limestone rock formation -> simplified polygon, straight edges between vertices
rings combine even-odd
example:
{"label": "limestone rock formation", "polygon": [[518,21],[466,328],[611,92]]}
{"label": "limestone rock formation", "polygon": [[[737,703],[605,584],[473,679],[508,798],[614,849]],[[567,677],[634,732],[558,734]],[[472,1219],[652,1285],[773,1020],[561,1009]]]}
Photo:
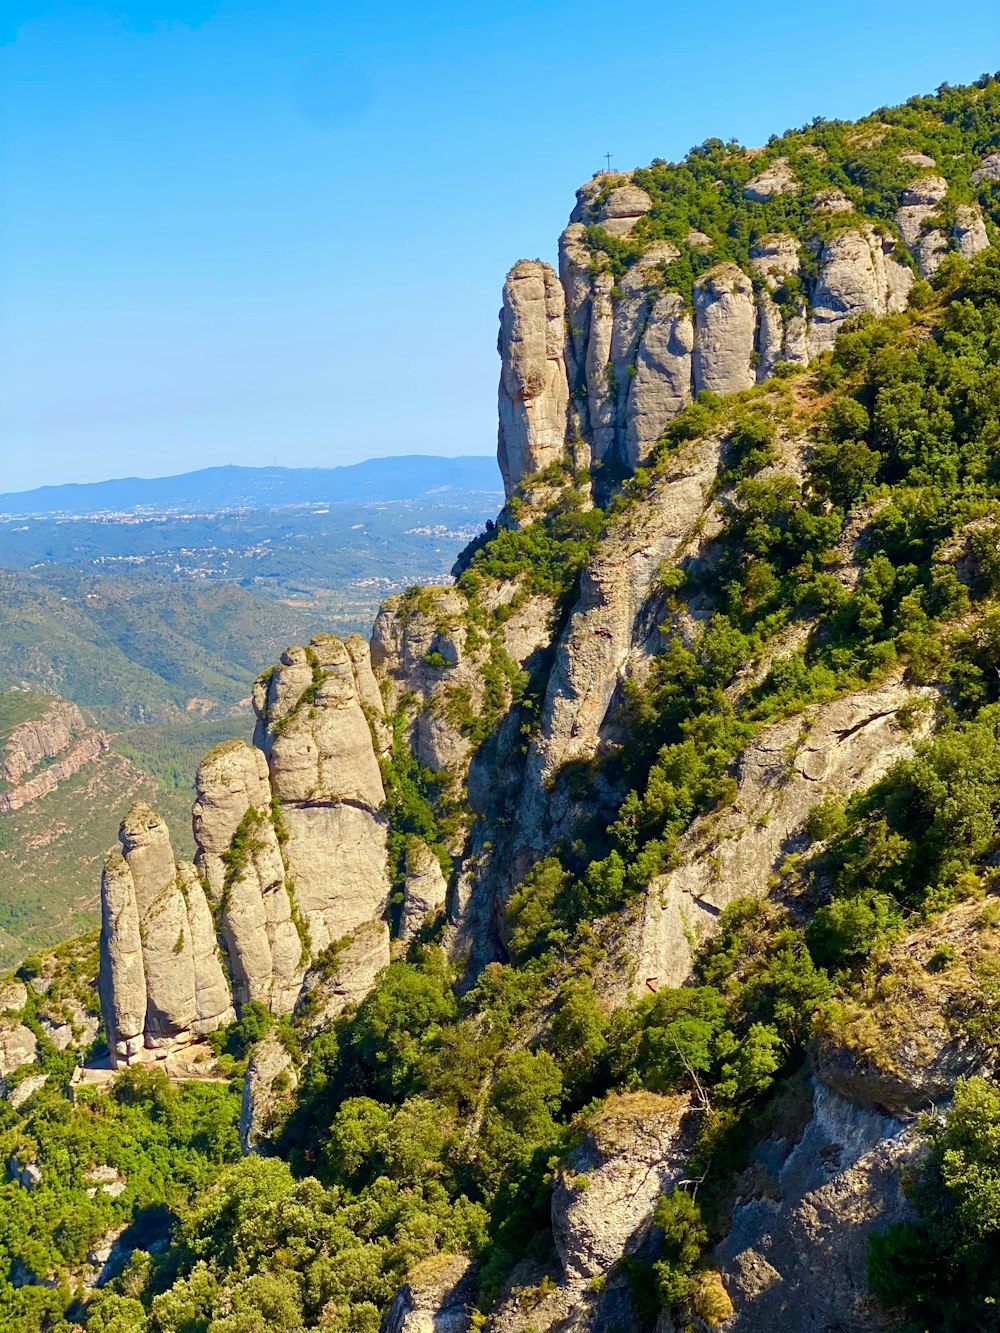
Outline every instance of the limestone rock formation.
{"label": "limestone rock formation", "polygon": [[198,848],[198,863],[218,910],[237,1002],[259,999],[279,1013],[291,1011],[305,967],[302,943],[293,919],[281,851],[272,817],[272,798],[266,760],[261,751],[235,739],[211,750],[198,768],[193,823]]}
{"label": "limestone rock formation", "polygon": [[[975,1074],[994,1078],[998,1061],[991,1036],[977,1019],[990,1010],[992,978],[1000,935],[1000,927],[989,907],[974,900],[959,903],[894,943],[853,1001],[845,1005],[836,1022],[825,1025],[818,1042],[815,1061],[819,1078],[834,1091],[861,1104],[883,1108],[904,1119],[948,1100],[958,1078]],[[882,978],[892,977],[891,991],[880,989]],[[941,967],[942,949],[949,961]]]}
{"label": "limestone rock formation", "polygon": [[577,191],[577,202],[569,220],[574,223],[584,222],[599,225],[611,236],[619,239],[629,234],[638,220],[650,210],[652,201],[646,192],[626,177],[617,177],[611,173],[600,173]]}
{"label": "limestone rock formation", "polygon": [[210,1031],[234,1017],[229,988],[216,950],[214,923],[194,866],[175,864],[166,824],[147,806],[139,802],[127,814],[120,831],[121,850],[109,853],[103,873],[100,990],[112,1063],[129,1063],[145,1049],[166,1048]]}
{"label": "limestone rock formation", "polygon": [[543,470],[548,464],[561,458],[564,452],[569,394],[564,353],[565,298],[558,278],[552,267],[539,261],[522,260],[512,268],[505,282],[498,348],[501,358],[498,459],[508,497],[522,477]]}
{"label": "limestone rock formation", "polygon": [[993,152],[984,157],[979,167],[972,172],[972,180],[974,184],[980,184],[1000,181],[1000,152]]}
{"label": "limestone rock formation", "polygon": [[603,1275],[626,1254],[634,1252],[649,1225],[656,1200],[682,1177],[686,1152],[691,1148],[693,1126],[689,1122],[688,1097],[662,1097],[647,1093],[612,1095],[591,1120],[582,1143],[562,1162],[551,1197],[553,1237],[567,1283],[581,1282]]}
{"label": "limestone rock formation", "polygon": [[75,737],[87,729],[87,725],[77,705],[57,699],[48,706],[41,717],[24,722],[12,729],[0,756],[0,780],[16,788],[39,763],[64,753]]}
{"label": "limestone rock formation", "polygon": [[823,189],[813,195],[811,203],[818,213],[848,213],[854,211],[854,204],[842,191],[835,189]]}
{"label": "limestone rock formation", "polygon": [[975,255],[989,246],[990,241],[981,210],[975,205],[959,205],[955,211],[954,237],[957,251],[964,259],[972,259]]}
{"label": "limestone rock formation", "polygon": [[272,792],[280,804],[285,841],[283,851],[289,879],[294,883],[295,901],[305,923],[314,953],[384,913],[389,892],[386,864],[385,823],[379,812],[385,796],[371,730],[365,715],[355,662],[341,641],[329,635],[317,635],[306,648],[287,649],[277,666],[254,686],[254,706],[258,716],[257,740],[267,757]]}
{"label": "limestone rock formation", "polygon": [[0,1025],[0,1078],[5,1078],[23,1065],[33,1063],[37,1053],[37,1043],[34,1033],[25,1024]]}
{"label": "limestone rock formation", "polygon": [[108,746],[107,736],[90,728],[76,704],[55,699],[40,716],[14,727],[0,751],[0,811],[15,811],[47,795],[98,757]]}
{"label": "limestone rock formation", "polygon": [[290,1054],[280,1040],[276,1031],[273,1027],[253,1048],[244,1082],[239,1129],[241,1145],[244,1153],[255,1152],[271,1128],[278,1108],[288,1103],[298,1081]]}
{"label": "limestone rock formation", "polygon": [[191,943],[195,985],[195,1019],[191,1026],[192,1032],[202,1035],[234,1020],[235,1016],[229,985],[220,959],[213,916],[195,865],[183,862],[177,864],[177,882],[186,904],[187,926]]}
{"label": "limestone rock formation", "polygon": [[694,323],[679,294],[668,290],[658,293],[649,308],[645,324],[635,350],[634,360],[625,364],[625,393],[624,430],[619,425],[618,438],[624,438],[618,452],[631,469],[638,466],[670,421],[690,401],[692,394],[692,357],[695,344]]}
{"label": "limestone rock formation", "polygon": [[808,330],[806,305],[801,297],[778,304],[774,294],[779,293],[789,278],[797,278],[802,270],[798,244],[793,236],[779,233],[763,237],[750,249],[750,271],[762,283],[757,295],[757,313],[758,323],[757,346],[758,357],[757,378],[763,381],[771,376],[779,362],[786,361],[796,364],[808,364]]}
{"label": "limestone rock formation", "polygon": [[[703,540],[706,525],[711,525],[711,489],[717,475],[722,445],[719,440],[707,440],[680,451],[657,478],[645,503],[632,507],[611,528],[581,577],[579,598],[557,646],[543,705],[539,734],[529,752],[516,823],[517,846],[542,852],[552,841],[563,820],[573,817],[575,804],[552,785],[557,772],[568,762],[587,763],[595,757],[604,723],[636,642],[645,632],[644,610],[662,563],[677,564]],[[514,862],[517,871],[524,871],[524,857]]]}
{"label": "limestone rock formation", "polygon": [[895,242],[891,236],[870,225],[836,231],[825,244],[820,256],[821,272],[812,297],[812,317],[809,333],[809,353],[811,358],[832,347],[840,327],[850,316],[866,310],[881,315],[905,309],[913,279],[912,270],[893,254]]}
{"label": "limestone rock formation", "polygon": [[421,1261],[409,1274],[406,1281],[396,1292],[384,1319],[384,1333],[465,1333],[471,1326],[471,1312],[477,1302],[474,1275],[468,1258],[460,1255],[440,1254]]}
{"label": "limestone rock formation", "polygon": [[903,192],[895,220],[904,241],[916,258],[922,275],[930,276],[936,271],[947,248],[947,240],[941,228],[930,225],[937,215],[948,191],[947,181],[937,173],[918,176]]}
{"label": "limestone rock formation", "polygon": [[695,282],[693,295],[695,327],[695,343],[693,357],[693,382],[696,393],[705,390],[718,394],[734,392],[750,387],[756,380],[753,365],[755,334],[755,314],[753,290],[750,280],[734,263],[723,263],[714,267]]}
{"label": "limestone rock formation", "polygon": [[138,906],[132,873],[122,853],[115,848],[106,859],[101,884],[102,918],[100,988],[107,1040],[113,1064],[126,1063],[143,1050],[146,1007],[146,986]]}
{"label": "limestone rock formation", "polygon": [[778,195],[798,192],[799,182],[786,158],[778,158],[760,173],[750,180],[743,191],[744,198],[756,202],[764,202]]}
{"label": "limestone rock formation", "polygon": [[407,844],[406,857],[406,877],[399,934],[400,939],[407,942],[416,936],[426,922],[431,921],[444,910],[447,893],[447,884],[438,858],[422,839],[414,838]]}
{"label": "limestone rock formation", "polygon": [[734,764],[737,792],[731,804],[696,821],[678,843],[678,868],[652,883],[637,911],[634,929],[623,936],[623,945],[638,961],[633,985],[640,991],[684,984],[690,974],[692,940],[711,935],[720,911],[738,896],[765,896],[771,876],[786,855],[807,845],[804,823],[812,807],[830,796],[845,796],[880,779],[896,760],[910,756],[915,741],[929,732],[932,722],[932,688],[908,686],[897,676],[884,684],[814,707],[763,728]]}
{"label": "limestone rock formation", "polygon": [[381,919],[362,924],[349,936],[328,950],[306,974],[295,1012],[295,1018],[305,1032],[314,1034],[330,1026],[348,1007],[357,1006],[374,985],[380,973],[390,963],[390,935],[388,923]]}
{"label": "limestone rock formation", "polygon": [[133,883],[138,914],[146,988],[145,1043],[151,1047],[193,1030],[197,1017],[193,953],[184,897],[178,884],[175,860],[166,824],[148,805],[138,802],[127,814],[120,829],[121,850]]}
{"label": "limestone rock formation", "polygon": [[870,1234],[910,1215],[899,1168],[915,1156],[917,1136],[892,1116],[849,1102],[818,1083],[814,1084],[812,1113],[798,1141],[770,1140],[758,1147],[750,1197],[735,1209],[728,1235],[715,1251],[735,1313],[725,1328],[750,1333],[766,1328],[780,1328],[785,1333],[815,1333],[838,1326],[867,1333],[886,1327],[886,1315],[867,1290],[866,1254]]}

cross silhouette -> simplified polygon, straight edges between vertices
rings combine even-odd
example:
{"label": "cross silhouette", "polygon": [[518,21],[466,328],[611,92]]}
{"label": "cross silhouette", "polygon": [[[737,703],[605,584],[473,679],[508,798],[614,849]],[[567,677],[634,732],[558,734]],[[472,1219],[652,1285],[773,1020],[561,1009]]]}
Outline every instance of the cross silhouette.
{"label": "cross silhouette", "polygon": [[604,155],[607,162],[607,171],[610,172],[611,168],[611,160],[612,156],[610,152],[608,152]]}

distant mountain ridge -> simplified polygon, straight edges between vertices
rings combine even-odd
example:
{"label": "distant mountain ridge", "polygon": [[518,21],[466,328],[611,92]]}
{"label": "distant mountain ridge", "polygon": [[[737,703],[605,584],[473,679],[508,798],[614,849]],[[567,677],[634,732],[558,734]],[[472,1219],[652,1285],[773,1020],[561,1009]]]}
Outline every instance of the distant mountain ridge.
{"label": "distant mountain ridge", "polygon": [[500,492],[501,482],[494,456],[460,456],[452,458],[427,455],[369,459],[357,464],[329,468],[253,467],[226,465],[160,478],[125,478],[99,482],[46,486],[23,492],[0,493],[0,514],[11,517],[44,514],[88,514],[137,510],[158,512],[182,510],[200,512],[234,508],[266,509],[282,505],[353,501],[406,500],[446,488],[463,491]]}

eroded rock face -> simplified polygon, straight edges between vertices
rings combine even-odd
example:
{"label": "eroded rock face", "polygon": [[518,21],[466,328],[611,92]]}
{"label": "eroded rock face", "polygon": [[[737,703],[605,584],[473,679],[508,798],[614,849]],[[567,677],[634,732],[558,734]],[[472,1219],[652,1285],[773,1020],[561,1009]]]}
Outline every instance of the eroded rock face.
{"label": "eroded rock face", "polygon": [[1000,152],[989,153],[984,157],[979,167],[972,172],[972,183],[979,184],[990,182],[1000,181]]}
{"label": "eroded rock face", "polygon": [[656,297],[649,310],[649,316],[637,345],[634,362],[626,366],[627,397],[625,401],[623,459],[631,468],[638,466],[669,423],[692,398],[692,360],[695,344],[694,323],[679,294],[663,290]]}
{"label": "eroded rock face", "polygon": [[271,1129],[276,1114],[282,1106],[287,1105],[298,1081],[291,1056],[281,1042],[275,1029],[271,1029],[253,1048],[244,1082],[239,1129],[241,1145],[245,1154],[256,1151]]}
{"label": "eroded rock face", "polygon": [[307,972],[295,1013],[296,1019],[309,1034],[314,1034],[330,1026],[347,1007],[358,1005],[373,987],[377,978],[390,961],[390,935],[388,923],[382,919],[362,924],[328,956],[321,957],[317,965]]}
{"label": "eroded rock face", "polygon": [[0,779],[14,787],[19,786],[27,775],[42,761],[58,756],[68,748],[76,736],[86,730],[86,724],[78,706],[66,701],[55,701],[45,711],[41,718],[30,720],[13,728],[0,755]]}
{"label": "eroded rock face", "polygon": [[182,861],[177,867],[177,882],[186,903],[188,929],[190,936],[194,970],[196,1015],[191,1030],[201,1036],[236,1019],[228,982],[221,962],[211,910],[195,866]]}
{"label": "eroded rock face", "polygon": [[515,830],[521,852],[515,867],[521,873],[532,857],[522,853],[528,847],[541,854],[575,812],[575,802],[551,785],[556,774],[567,762],[588,763],[597,752],[602,728],[643,622],[642,612],[662,563],[675,564],[698,543],[711,505],[710,491],[719,467],[721,442],[709,439],[689,446],[672,458],[644,503],[632,507],[611,529],[582,575],[579,599],[558,644],[545,695],[539,736],[530,749]]}
{"label": "eroded rock face", "polygon": [[770,377],[780,361],[787,361],[797,364],[808,364],[808,333],[806,304],[801,297],[790,299],[787,295],[780,305],[775,299],[775,292],[780,296],[788,278],[797,278],[802,268],[798,243],[792,235],[774,234],[762,238],[750,250],[750,270],[763,284],[757,295],[757,351],[758,355],[757,378],[761,381]]}
{"label": "eroded rock face", "polygon": [[278,1012],[289,1012],[295,1001],[305,967],[302,943],[295,925],[285,877],[285,870],[271,809],[272,796],[266,760],[261,751],[236,739],[219,745],[205,757],[198,769],[193,819],[200,871],[205,877],[218,910],[237,1001],[259,1000]]}
{"label": "eroded rock face", "polygon": [[725,1328],[744,1333],[779,1327],[784,1333],[822,1333],[834,1327],[874,1333],[892,1322],[867,1289],[866,1255],[870,1234],[910,1215],[902,1187],[901,1167],[916,1155],[918,1135],[894,1118],[853,1104],[818,1083],[814,1086],[812,1115],[798,1142],[768,1141],[757,1150],[757,1169],[756,1196],[735,1209],[729,1234],[715,1251],[735,1313]]}
{"label": "eroded rock face", "polygon": [[185,900],[178,883],[174,856],[166,823],[146,803],[137,803],[127,814],[120,830],[121,850],[132,877],[138,913],[146,987],[145,1044],[151,1047],[191,1031],[197,1018],[194,961]]}
{"label": "eroded rock face", "polygon": [[735,264],[723,263],[711,269],[695,282],[693,293],[695,317],[695,344],[693,358],[693,379],[695,392],[706,390],[719,394],[734,392],[751,387],[756,378],[753,365],[756,320],[752,282]]}
{"label": "eroded rock face", "polygon": [[959,205],[955,211],[954,237],[957,251],[964,259],[970,259],[989,246],[990,240],[981,211],[977,205]]}
{"label": "eroded rock face", "polygon": [[113,1064],[127,1063],[143,1050],[146,1007],[146,986],[138,910],[132,873],[120,850],[116,849],[109,853],[104,867],[101,890],[102,909],[100,991],[108,1044]]}
{"label": "eroded rock face", "polygon": [[256,684],[253,702],[259,718],[257,737],[268,761],[272,793],[280,803],[283,829],[287,836],[283,851],[289,880],[293,882],[296,904],[306,924],[314,953],[384,913],[390,889],[386,870],[386,826],[378,812],[385,798],[371,730],[365,716],[354,663],[343,643],[330,635],[319,635],[305,648],[288,649],[277,666]]}
{"label": "eroded rock face", "polygon": [[798,192],[799,182],[786,158],[778,158],[763,171],[749,181],[743,192],[744,198],[756,202],[764,202],[777,195]]}
{"label": "eroded rock face", "polygon": [[[138,1060],[144,1048],[167,1048],[213,1030],[235,1017],[229,987],[218,953],[211,911],[195,867],[186,863],[175,866],[167,826],[147,805],[139,803],[130,810],[120,829],[121,850],[110,851],[103,871],[99,989],[112,1064],[116,1066]],[[71,1024],[52,1029],[52,1040],[69,1044],[74,1036]]]}
{"label": "eroded rock face", "polygon": [[[988,1034],[982,1030],[982,1014],[989,1012],[991,978],[1000,939],[1000,929],[988,907],[975,900],[955,905],[894,943],[835,1019],[823,1027],[815,1053],[817,1076],[832,1090],[860,1104],[893,1113],[904,1120],[948,1100],[958,1078],[972,1075],[996,1077],[997,1056]],[[948,951],[948,965],[939,964],[942,948]],[[882,979],[891,977],[891,988],[881,989]]]}
{"label": "eroded rock face", "polygon": [[738,788],[731,804],[696,821],[677,844],[678,868],[652,882],[623,941],[638,964],[633,983],[637,992],[684,984],[690,974],[692,940],[709,936],[722,909],[739,896],[765,897],[770,878],[786,855],[809,844],[803,826],[811,808],[824,799],[861,790],[881,778],[897,760],[911,756],[914,742],[932,729],[932,709],[923,707],[935,697],[930,687],[910,687],[898,677],[881,686],[811,708],[763,728],[733,766]]}
{"label": "eroded rock face", "polygon": [[24,1023],[0,1027],[0,1078],[5,1078],[23,1065],[35,1062],[37,1051],[37,1043],[34,1033]]}
{"label": "eroded rock face", "polygon": [[661,1097],[646,1092],[610,1096],[590,1123],[582,1143],[569,1154],[560,1169],[552,1192],[552,1235],[568,1283],[588,1281],[604,1274],[626,1254],[634,1252],[651,1226],[652,1211],[659,1197],[682,1177],[686,1153],[691,1149],[692,1133],[688,1097]]}
{"label": "eroded rock face", "polygon": [[413,838],[407,845],[406,860],[406,877],[399,938],[407,943],[417,935],[424,924],[435,919],[444,910],[447,893],[447,884],[438,858],[422,839]]}
{"label": "eroded rock face", "polygon": [[471,1312],[476,1302],[476,1287],[470,1261],[466,1256],[441,1254],[421,1261],[411,1272],[406,1281],[396,1292],[384,1319],[384,1333],[466,1333],[471,1324]]}
{"label": "eroded rock face", "polygon": [[505,282],[498,345],[501,360],[498,459],[508,497],[523,477],[541,470],[564,454],[569,394],[564,352],[565,299],[560,281],[552,267],[539,261],[522,260],[512,268]]}
{"label": "eroded rock face", "polygon": [[947,249],[947,240],[941,228],[929,225],[938,213],[948,191],[947,181],[941,176],[932,173],[919,176],[904,190],[895,219],[904,241],[916,258],[922,275],[930,276],[936,271]]}
{"label": "eroded rock face", "polygon": [[15,811],[55,791],[59,784],[72,777],[107,749],[108,741],[104,735],[88,727],[78,707],[68,701],[56,700],[50,704],[41,717],[23,723],[13,729],[0,754],[0,782],[7,788],[0,791],[0,811]]}
{"label": "eroded rock face", "polygon": [[624,237],[632,231],[637,221],[650,210],[653,202],[644,190],[626,178],[600,173],[577,191],[577,203],[571,215],[571,223],[593,223],[599,225],[610,235],[616,238]]}
{"label": "eroded rock face", "polygon": [[867,310],[880,315],[905,310],[913,280],[912,270],[893,254],[895,239],[871,226],[838,230],[824,245],[820,258],[821,272],[812,297],[812,319],[809,332],[809,355],[813,357],[832,347],[841,325],[850,316]]}

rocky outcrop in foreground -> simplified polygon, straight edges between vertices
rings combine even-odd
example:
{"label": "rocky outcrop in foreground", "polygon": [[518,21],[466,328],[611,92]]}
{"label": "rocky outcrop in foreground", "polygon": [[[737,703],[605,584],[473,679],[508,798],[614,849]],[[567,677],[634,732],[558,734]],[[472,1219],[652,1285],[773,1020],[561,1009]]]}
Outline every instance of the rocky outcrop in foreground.
{"label": "rocky outcrop in foreground", "polygon": [[109,853],[102,878],[101,997],[113,1064],[123,1064],[170,1051],[224,1024],[249,1000],[261,1001],[275,1013],[292,1012],[311,959],[333,944],[343,948],[352,1002],[360,1000],[388,959],[388,930],[381,926],[375,948],[351,945],[352,933],[366,934],[386,910],[389,890],[382,802],[385,798],[375,749],[383,710],[364,642],[321,635],[304,648],[292,648],[254,687],[259,729],[255,747],[234,739],[212,750],[199,767],[193,817],[197,864],[176,863],[166,824],[145,804],[134,805],[121,826],[120,847]]}

